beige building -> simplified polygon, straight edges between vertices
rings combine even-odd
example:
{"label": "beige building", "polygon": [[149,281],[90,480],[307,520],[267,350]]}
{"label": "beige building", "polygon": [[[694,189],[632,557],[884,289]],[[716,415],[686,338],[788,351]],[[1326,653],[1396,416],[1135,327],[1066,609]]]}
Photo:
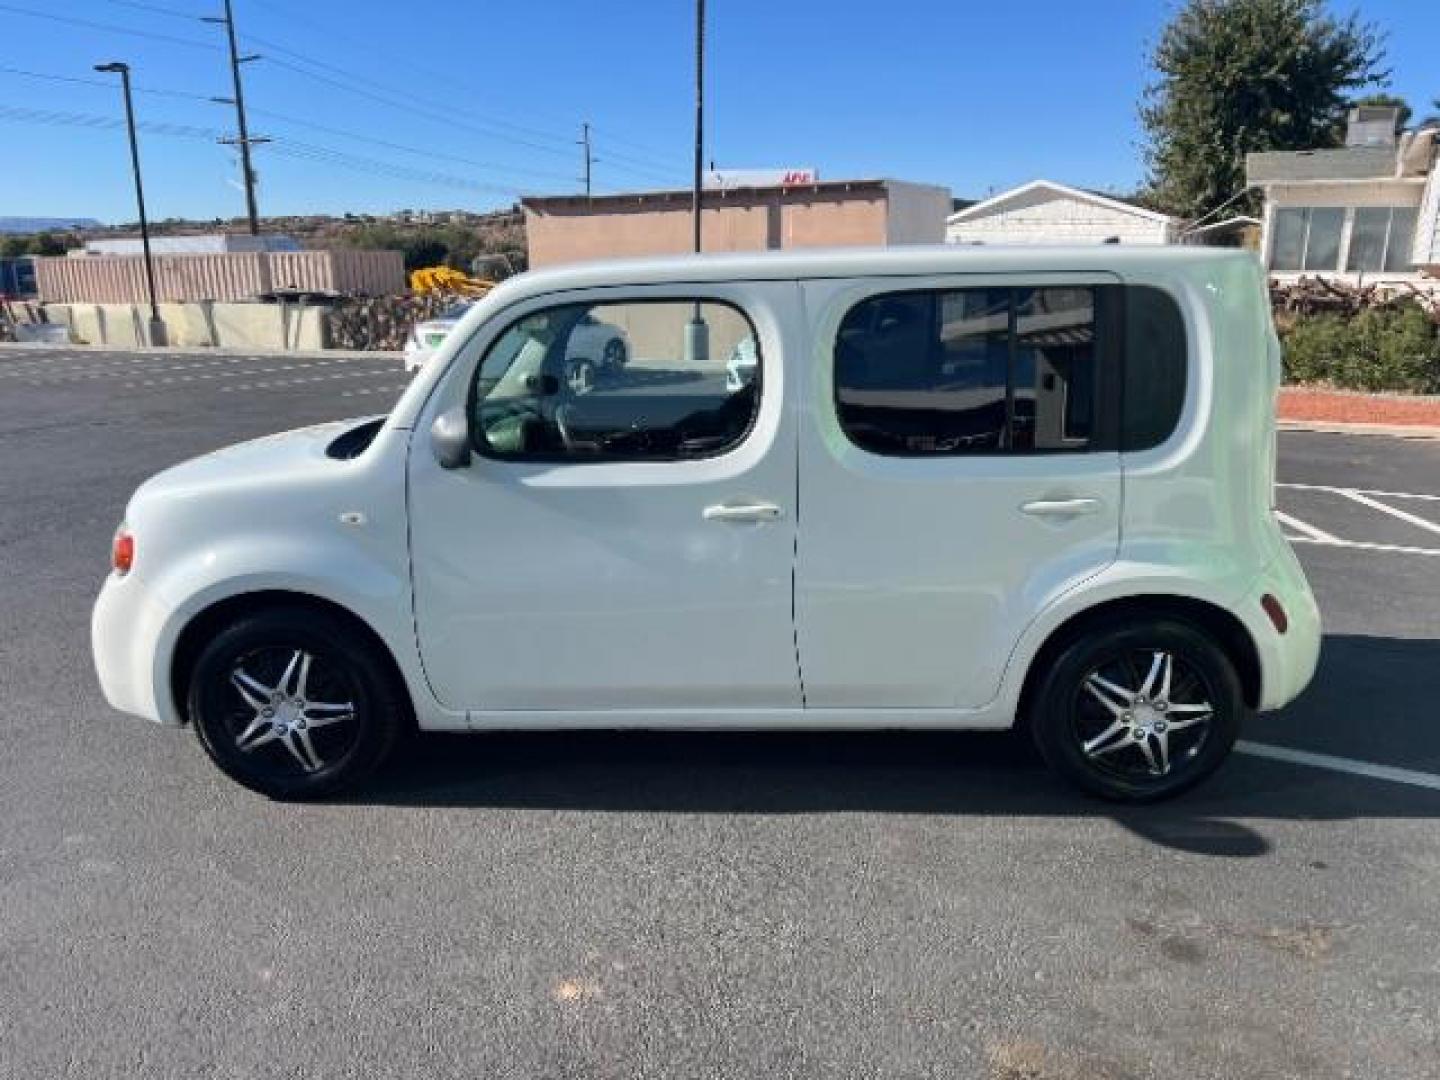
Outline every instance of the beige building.
{"label": "beige building", "polygon": [[[948,188],[885,179],[846,181],[821,181],[796,185],[707,189],[702,196],[702,249],[708,252],[769,250],[821,246],[880,245],[938,243],[944,240],[945,220],[952,206]],[[693,247],[692,194],[688,191],[660,191],[594,196],[533,197],[522,199],[530,266],[540,267],[590,259],[689,252]]]}

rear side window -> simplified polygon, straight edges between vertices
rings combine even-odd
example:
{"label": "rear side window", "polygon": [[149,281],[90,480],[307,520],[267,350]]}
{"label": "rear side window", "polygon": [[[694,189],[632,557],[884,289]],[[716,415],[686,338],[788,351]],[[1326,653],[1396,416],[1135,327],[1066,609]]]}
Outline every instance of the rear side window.
{"label": "rear side window", "polygon": [[1172,296],[1159,289],[1145,286],[1124,287],[1124,386],[1123,390],[1121,448],[1130,451],[1149,449],[1165,441],[1178,425],[1186,391],[1187,375],[1186,329],[1182,313]]}
{"label": "rear side window", "polygon": [[1179,308],[1160,290],[1120,286],[1048,287],[910,291],[870,297],[849,310],[838,331],[834,361],[835,404],[840,425],[852,442],[873,453],[894,456],[1076,452],[1142,448],[1160,442],[1174,427],[1184,395],[1185,335]]}

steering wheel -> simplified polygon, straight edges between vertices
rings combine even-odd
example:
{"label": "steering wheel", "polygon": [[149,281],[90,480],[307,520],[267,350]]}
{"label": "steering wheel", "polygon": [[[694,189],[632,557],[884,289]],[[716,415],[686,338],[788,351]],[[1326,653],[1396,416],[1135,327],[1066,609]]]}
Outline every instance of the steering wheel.
{"label": "steering wheel", "polygon": [[573,407],[569,402],[558,405],[553,411],[552,419],[564,447],[568,451],[574,451],[577,445],[574,433],[573,420]]}

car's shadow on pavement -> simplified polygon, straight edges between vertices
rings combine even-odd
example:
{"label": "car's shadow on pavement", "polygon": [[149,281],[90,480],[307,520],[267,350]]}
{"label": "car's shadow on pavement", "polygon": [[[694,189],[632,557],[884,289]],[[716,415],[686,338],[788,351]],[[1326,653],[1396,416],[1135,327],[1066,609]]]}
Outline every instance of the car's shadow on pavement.
{"label": "car's shadow on pavement", "polygon": [[[1168,803],[1138,807],[1119,806],[1080,795],[1050,774],[1026,739],[1008,733],[912,732],[582,732],[422,735],[406,742],[388,768],[355,801],[388,805],[555,809],[622,813],[745,814],[875,813],[1107,818],[1161,846],[1210,856],[1244,858],[1266,854],[1271,844],[1251,823],[1268,819],[1337,820],[1366,817],[1440,817],[1440,792],[1237,754],[1205,785]],[[1405,725],[1428,744],[1432,762],[1440,751],[1440,736],[1432,732],[1433,712],[1421,707],[1440,680],[1440,641],[1335,636],[1327,638],[1320,672],[1308,694],[1279,717],[1260,717],[1243,735],[1248,739],[1364,757],[1368,725]],[[1367,688],[1379,678],[1390,688],[1387,704],[1377,704]]]}

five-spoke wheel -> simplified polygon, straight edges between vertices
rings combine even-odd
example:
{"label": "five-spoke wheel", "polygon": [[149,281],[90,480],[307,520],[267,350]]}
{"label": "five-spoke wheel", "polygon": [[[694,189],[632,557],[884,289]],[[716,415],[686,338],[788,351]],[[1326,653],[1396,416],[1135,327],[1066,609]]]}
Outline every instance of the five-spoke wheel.
{"label": "five-spoke wheel", "polygon": [[1158,621],[1105,627],[1074,639],[1056,656],[1048,671],[1042,672],[1029,721],[1043,756],[1057,771],[1089,791],[1107,798],[1145,802],[1178,793],[1208,776],[1228,754],[1246,709],[1237,674],[1227,654],[1203,630],[1180,621]]}
{"label": "five-spoke wheel", "polygon": [[278,798],[317,797],[353,785],[370,772],[386,754],[399,728],[404,708],[388,663],[360,632],[324,612],[295,608],[280,608],[244,615],[220,631],[201,651],[192,670],[188,700],[191,720],[205,749],[224,771],[250,788]]}

